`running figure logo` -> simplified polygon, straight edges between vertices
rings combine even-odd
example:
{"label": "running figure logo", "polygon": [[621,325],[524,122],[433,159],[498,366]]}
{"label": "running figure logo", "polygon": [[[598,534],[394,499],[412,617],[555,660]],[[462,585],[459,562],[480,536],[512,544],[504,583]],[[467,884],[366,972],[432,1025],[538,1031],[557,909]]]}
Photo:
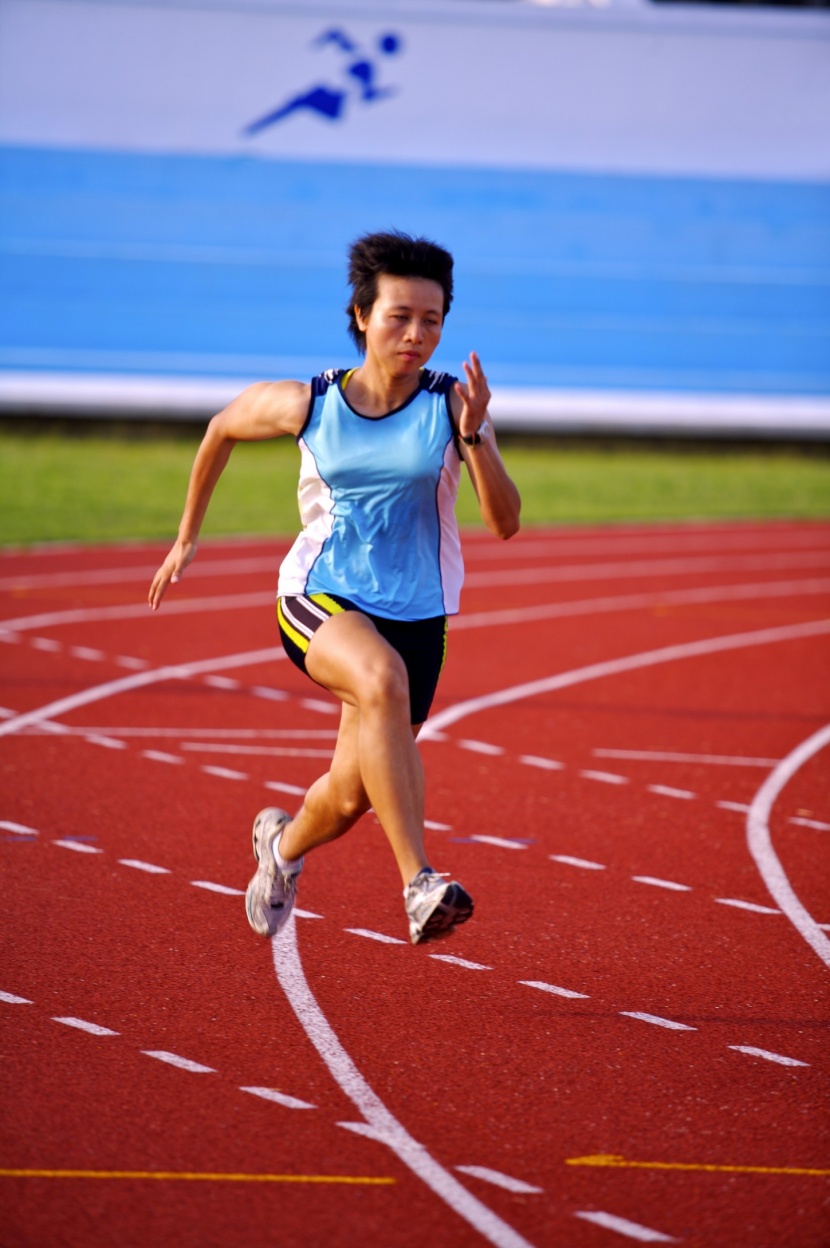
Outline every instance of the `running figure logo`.
{"label": "running figure logo", "polygon": [[[355,42],[342,30],[332,29],[324,32],[311,43],[317,49],[332,44],[345,56],[342,72],[345,79],[344,85],[333,87],[324,83],[316,85],[290,99],[282,105],[246,126],[242,134],[253,136],[299,112],[308,111],[328,121],[339,121],[343,119],[348,100],[363,104],[377,102],[395,94],[396,88],[387,86],[377,86],[378,63],[360,50],[360,45]],[[390,32],[378,36],[377,45],[378,52],[385,56],[395,55],[401,50],[402,42],[400,35]]]}

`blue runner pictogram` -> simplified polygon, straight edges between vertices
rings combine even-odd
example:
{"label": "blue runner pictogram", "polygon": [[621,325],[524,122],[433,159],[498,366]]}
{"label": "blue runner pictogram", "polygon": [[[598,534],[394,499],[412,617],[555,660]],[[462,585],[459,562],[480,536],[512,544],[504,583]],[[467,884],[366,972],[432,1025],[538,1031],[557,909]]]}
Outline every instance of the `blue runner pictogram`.
{"label": "blue runner pictogram", "polygon": [[[319,48],[332,45],[342,53],[345,59],[342,67],[343,85],[335,86],[324,83],[316,84],[246,126],[242,134],[253,136],[299,112],[310,112],[328,121],[343,121],[349,100],[359,104],[368,104],[388,98],[396,93],[395,86],[377,86],[380,62],[362,51],[360,45],[351,39],[343,30],[329,29],[312,41],[312,46]],[[402,49],[402,39],[398,34],[388,32],[378,37],[376,47],[381,56],[395,56]]]}

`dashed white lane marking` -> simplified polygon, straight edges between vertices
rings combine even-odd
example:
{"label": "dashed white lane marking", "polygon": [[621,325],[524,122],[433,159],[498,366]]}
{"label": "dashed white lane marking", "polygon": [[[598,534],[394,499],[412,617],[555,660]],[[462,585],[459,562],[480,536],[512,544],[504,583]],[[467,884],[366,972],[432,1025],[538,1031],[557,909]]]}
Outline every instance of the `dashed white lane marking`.
{"label": "dashed white lane marking", "polygon": [[144,1055],[186,1071],[193,1073],[216,1073],[214,1069],[167,1051],[142,1051]]}
{"label": "dashed white lane marking", "polygon": [[338,729],[319,729],[297,728],[288,729],[187,726],[178,727],[161,725],[147,726],[120,725],[116,726],[107,725],[83,729],[67,729],[74,733],[88,733],[92,732],[114,737],[135,738],[139,737],[185,739],[220,738],[224,741],[253,741],[261,739],[322,739],[336,741]]}
{"label": "dashed white lane marking", "polygon": [[649,791],[655,794],[682,800],[692,800],[697,796],[694,792],[660,784],[650,784],[646,786]]}
{"label": "dashed white lane marking", "polygon": [[578,1211],[574,1216],[637,1241],[647,1243],[676,1243],[680,1241],[668,1235],[621,1217],[600,1211]]}
{"label": "dashed white lane marking", "polygon": [[181,747],[184,751],[232,754],[247,756],[260,756],[329,759],[333,758],[333,750],[310,747],[270,746],[251,744],[182,741]]}
{"label": "dashed white lane marking", "polygon": [[632,879],[637,882],[674,891],[692,891],[691,886],[686,885],[656,877],[646,876],[633,876]]}
{"label": "dashed white lane marking", "polygon": [[561,770],[565,769],[565,764],[557,760],[547,758],[535,755],[521,755],[519,761],[523,764],[545,770]]}
{"label": "dashed white lane marking", "polygon": [[582,993],[567,989],[541,981],[518,981],[522,984],[555,995],[570,999],[589,999],[588,994]]}
{"label": "dashed white lane marking", "polygon": [[595,748],[592,752],[597,757],[652,761],[667,761],[713,765],[759,767],[769,768],[776,765],[780,759],[673,752],[601,748]]}
{"label": "dashed white lane marking", "polygon": [[38,830],[27,825],[7,820],[0,820],[0,829],[20,835],[35,836],[39,834]]}
{"label": "dashed white lane marking", "polygon": [[119,864],[151,874],[170,874],[169,869],[157,865],[134,859],[119,859]]}
{"label": "dashed white lane marking", "polygon": [[208,891],[223,895],[236,896],[245,896],[245,891],[209,881],[202,881],[198,880],[190,882],[192,886]]}
{"label": "dashed white lane marking", "polygon": [[653,1015],[649,1013],[625,1011],[620,1011],[620,1015],[672,1030],[683,1030],[694,1031],[698,1029],[692,1026],[680,1023],[676,1021]]}
{"label": "dashed white lane marking", "polygon": [[149,760],[173,765],[180,764],[184,764],[185,760],[181,756],[172,754],[167,752],[149,749],[141,751],[141,755]]}
{"label": "dashed white lane marking", "polygon": [[716,802],[717,806],[722,809],[732,811],[739,813],[746,813],[752,808],[747,804],[734,802],[732,801],[721,800]]}
{"label": "dashed white lane marking", "polygon": [[287,1108],[304,1110],[315,1109],[315,1105],[280,1092],[274,1089],[262,1087],[241,1087],[240,1090],[260,1098]]}
{"label": "dashed white lane marking", "polygon": [[124,750],[128,748],[127,743],[120,739],[94,734],[87,733],[83,735],[87,743],[97,745],[101,747],[113,750]]}
{"label": "dashed white lane marking", "polygon": [[20,1004],[33,1004],[31,1000],[4,991],[0,991],[0,1001],[13,1005]]}
{"label": "dashed white lane marking", "polygon": [[580,777],[602,783],[617,785],[623,785],[629,783],[628,778],[620,774],[588,769],[584,769],[579,772]]}
{"label": "dashed white lane marking", "polygon": [[203,773],[224,779],[240,781],[244,781],[250,779],[248,774],[237,770],[219,767],[212,765],[202,765],[201,769]]}
{"label": "dashed white lane marking", "polygon": [[714,901],[721,904],[755,913],[768,914],[780,914],[782,911],[756,903],[740,900],[742,899],[720,898],[714,898]]}
{"label": "dashed white lane marking", "polygon": [[730,1049],[786,1066],[796,1066],[805,1067],[810,1065],[805,1062],[759,1048],[751,1046],[729,1045]]}
{"label": "dashed white lane marking", "polygon": [[107,1036],[116,1036],[120,1033],[111,1029],[74,1017],[54,1017],[52,1021],[86,1032],[93,1035],[102,1037]]}
{"label": "dashed white lane marking", "polygon": [[40,707],[13,717],[0,723],[0,736],[10,735],[60,717],[80,707],[157,683],[172,680],[187,680],[219,669],[252,666],[285,658],[284,650],[273,648],[244,652],[178,665],[169,665],[144,671],[89,687]]}
{"label": "dashed white lane marking", "polygon": [[291,795],[300,796],[304,796],[308,788],[283,782],[273,781],[264,781],[264,787],[270,790]]}
{"label": "dashed white lane marking", "polygon": [[457,1171],[517,1194],[540,1194],[544,1189],[530,1184],[522,1180],[517,1179],[487,1167],[472,1165],[458,1165],[453,1168]]}
{"label": "dashed white lane marking", "polygon": [[295,906],[293,910],[293,916],[299,918],[319,920],[323,919],[324,916],[311,911],[299,908]]}
{"label": "dashed white lane marking", "polygon": [[74,645],[69,647],[69,653],[74,657],[87,661],[99,662],[104,660],[108,656],[100,649],[79,645]]}
{"label": "dashed white lane marking", "polygon": [[34,648],[40,651],[52,653],[56,653],[63,650],[63,644],[56,640],[48,638],[35,637],[30,640],[30,645]]}
{"label": "dashed white lane marking", "polygon": [[770,894],[804,939],[825,964],[830,966],[830,941],[795,893],[772,845],[769,821],[775,801],[788,782],[813,756],[830,743],[830,725],[826,725],[799,745],[776,767],[755,795],[747,820],[747,841],[749,850]]}
{"label": "dashed white lane marking", "polygon": [[388,944],[406,944],[401,939],[367,929],[361,928],[347,928],[343,929],[348,933],[371,939],[378,942]]}
{"label": "dashed white lane marking", "polygon": [[287,701],[290,695],[287,692],[262,686],[252,686],[250,692],[255,696],[266,700],[279,701]]}
{"label": "dashed white lane marking", "polygon": [[299,704],[308,709],[325,714],[341,714],[341,706],[339,702],[328,702],[321,699],[307,698],[301,698]]}
{"label": "dashed white lane marking", "polygon": [[457,746],[468,751],[491,756],[497,756],[505,753],[504,748],[490,743],[469,739],[460,739],[455,742]]}
{"label": "dashed white lane marking", "polygon": [[794,816],[789,818],[789,822],[794,825],[822,831],[830,831],[830,823],[828,823],[804,817]]}
{"label": "dashed white lane marking", "polygon": [[81,842],[68,839],[59,839],[52,842],[57,846],[80,853],[93,854],[99,854],[104,851],[97,847]]}
{"label": "dashed white lane marking", "polygon": [[237,691],[242,687],[239,681],[233,678],[216,675],[207,675],[204,679],[204,683],[209,686],[218,689],[230,691]]}
{"label": "dashed white lane marking", "polygon": [[523,850],[528,847],[526,842],[522,842],[485,834],[474,834],[467,838],[471,841],[508,849],[513,850]]}
{"label": "dashed white lane marking", "polygon": [[452,826],[446,823],[425,819],[424,824],[425,828],[430,830],[443,831],[447,832],[452,830]]}
{"label": "dashed white lane marking", "polygon": [[391,1113],[365,1080],[340,1042],[309,988],[298,953],[295,924],[292,917],[271,943],[275,970],[286,997],[314,1047],[320,1055],[338,1085],[363,1115],[366,1132],[387,1146],[443,1201],[496,1248],[531,1248],[529,1242],[462,1186],[453,1175],[432,1157],[424,1146],[414,1139]]}
{"label": "dashed white lane marking", "polygon": [[467,969],[484,971],[494,969],[491,967],[451,955],[434,953],[429,955],[432,959],[459,966]]}
{"label": "dashed white lane marking", "polygon": [[605,865],[593,861],[567,855],[549,855],[550,860],[578,868],[592,870],[606,870]]}

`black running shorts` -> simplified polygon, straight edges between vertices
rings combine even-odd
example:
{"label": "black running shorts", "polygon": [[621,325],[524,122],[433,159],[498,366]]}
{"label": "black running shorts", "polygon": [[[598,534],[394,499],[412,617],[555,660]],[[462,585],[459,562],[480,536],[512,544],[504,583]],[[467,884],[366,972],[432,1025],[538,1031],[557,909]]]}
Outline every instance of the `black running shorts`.
{"label": "black running shorts", "polygon": [[[380,634],[400,655],[408,673],[412,724],[422,724],[427,718],[446,656],[447,644],[447,616],[441,616],[415,621],[393,620],[362,611],[373,623]],[[325,594],[280,597],[277,602],[278,625],[284,648],[289,658],[306,674],[305,658],[312,637],[321,624],[333,615],[343,611],[363,610],[344,597]]]}

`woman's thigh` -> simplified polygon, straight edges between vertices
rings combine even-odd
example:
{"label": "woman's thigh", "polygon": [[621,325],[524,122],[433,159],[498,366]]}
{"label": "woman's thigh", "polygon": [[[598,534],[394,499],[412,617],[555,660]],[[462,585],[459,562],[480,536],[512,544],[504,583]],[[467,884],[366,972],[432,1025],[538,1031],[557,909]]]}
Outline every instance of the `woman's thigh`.
{"label": "woman's thigh", "polygon": [[346,611],[331,617],[314,632],[305,657],[305,668],[310,677],[352,707],[360,708],[367,700],[380,694],[394,700],[408,698],[408,680],[404,661],[395,649],[380,634],[372,621],[360,611]]}

